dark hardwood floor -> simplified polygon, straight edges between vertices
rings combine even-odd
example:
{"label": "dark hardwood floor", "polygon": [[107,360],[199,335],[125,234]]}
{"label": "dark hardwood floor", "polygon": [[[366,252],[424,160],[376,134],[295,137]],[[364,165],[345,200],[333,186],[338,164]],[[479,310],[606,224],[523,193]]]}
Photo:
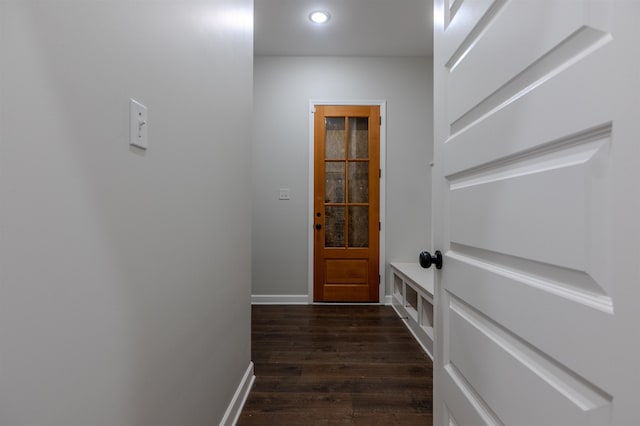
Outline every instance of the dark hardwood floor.
{"label": "dark hardwood floor", "polygon": [[381,306],[256,305],[252,307],[252,357],[255,364],[256,380],[237,425],[432,425],[432,362],[416,342],[392,308]]}

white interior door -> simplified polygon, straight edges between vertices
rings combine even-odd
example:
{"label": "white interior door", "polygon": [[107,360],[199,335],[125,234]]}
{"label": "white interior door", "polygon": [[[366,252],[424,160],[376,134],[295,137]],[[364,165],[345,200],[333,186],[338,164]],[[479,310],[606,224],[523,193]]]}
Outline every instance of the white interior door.
{"label": "white interior door", "polygon": [[436,273],[435,425],[640,425],[640,106],[640,0],[435,0],[435,105],[434,248],[444,251],[444,268]]}

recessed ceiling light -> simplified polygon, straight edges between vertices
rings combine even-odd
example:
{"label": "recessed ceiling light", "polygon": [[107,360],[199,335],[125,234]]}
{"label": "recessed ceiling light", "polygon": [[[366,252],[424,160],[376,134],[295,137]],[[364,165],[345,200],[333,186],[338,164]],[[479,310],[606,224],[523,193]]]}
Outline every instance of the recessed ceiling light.
{"label": "recessed ceiling light", "polygon": [[314,11],[309,15],[309,19],[314,23],[318,24],[322,24],[326,23],[330,19],[330,15],[328,12],[324,11]]}

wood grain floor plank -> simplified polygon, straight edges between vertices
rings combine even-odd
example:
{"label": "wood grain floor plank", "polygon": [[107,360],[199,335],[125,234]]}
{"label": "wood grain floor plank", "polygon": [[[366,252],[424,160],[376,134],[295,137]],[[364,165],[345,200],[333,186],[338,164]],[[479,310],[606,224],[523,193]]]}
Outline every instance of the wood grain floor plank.
{"label": "wood grain floor plank", "polygon": [[282,363],[294,362],[300,364],[314,363],[318,364],[342,362],[374,363],[399,363],[403,362],[424,363],[425,359],[425,355],[421,353],[397,351],[339,351],[337,350],[332,352],[318,351],[301,352],[297,351],[284,351],[280,352],[274,351],[253,359],[269,360],[272,362],[284,362]]}
{"label": "wood grain floor plank", "polygon": [[391,308],[371,305],[351,306],[329,305],[290,305],[274,306],[258,305],[252,307],[252,356],[255,366],[256,381],[239,419],[238,425],[432,425],[432,363]]}
{"label": "wood grain floor plank", "polygon": [[347,392],[354,393],[383,393],[412,394],[418,392],[432,392],[432,380],[426,380],[422,377],[396,378],[391,382],[386,378],[351,378],[321,377],[300,377],[257,377],[253,390],[257,392],[289,392],[293,393],[302,392],[337,392],[342,393]]}

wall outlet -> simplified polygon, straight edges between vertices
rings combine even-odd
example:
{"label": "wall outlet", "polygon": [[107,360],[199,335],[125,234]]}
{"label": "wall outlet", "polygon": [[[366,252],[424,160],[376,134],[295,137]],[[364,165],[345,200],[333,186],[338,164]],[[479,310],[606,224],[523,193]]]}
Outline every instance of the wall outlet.
{"label": "wall outlet", "polygon": [[290,200],[290,189],[288,188],[280,188],[279,191],[279,200]]}

